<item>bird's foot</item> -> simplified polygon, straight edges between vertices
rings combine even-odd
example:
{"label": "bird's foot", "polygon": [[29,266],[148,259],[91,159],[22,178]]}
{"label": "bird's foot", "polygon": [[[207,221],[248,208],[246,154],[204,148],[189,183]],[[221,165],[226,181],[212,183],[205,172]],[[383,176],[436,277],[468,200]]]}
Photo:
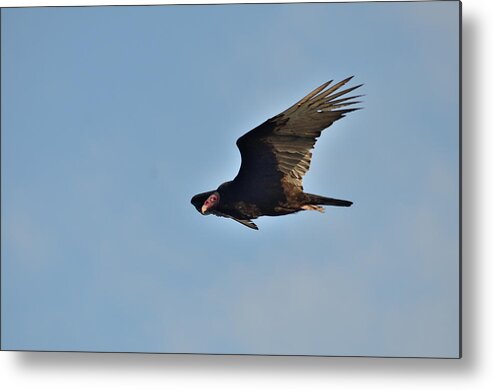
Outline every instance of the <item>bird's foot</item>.
{"label": "bird's foot", "polygon": [[323,213],[324,213],[324,208],[322,206],[314,205],[305,205],[301,207],[301,209],[306,210],[310,210],[317,211]]}

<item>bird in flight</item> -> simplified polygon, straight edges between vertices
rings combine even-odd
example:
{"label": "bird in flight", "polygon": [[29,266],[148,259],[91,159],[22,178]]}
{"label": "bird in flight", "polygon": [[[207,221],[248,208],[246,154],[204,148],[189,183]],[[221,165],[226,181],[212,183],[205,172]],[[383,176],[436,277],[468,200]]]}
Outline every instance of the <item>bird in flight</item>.
{"label": "bird in flight", "polygon": [[309,169],[314,146],[322,131],[347,114],[361,108],[352,106],[361,102],[355,100],[363,95],[346,96],[352,91],[358,88],[363,84],[344,89],[341,88],[353,78],[351,77],[333,85],[331,81],[324,83],[285,111],[271,118],[239,138],[236,143],[241,153],[241,165],[237,176],[231,181],[222,184],[215,190],[197,194],[190,201],[202,215],[212,214],[218,216],[230,218],[250,228],[258,230],[257,225],[251,221],[261,216],[277,216],[290,214],[305,210],[324,212],[324,205],[348,207],[352,205],[351,201],[337,199],[305,193],[302,184],[303,177]]}

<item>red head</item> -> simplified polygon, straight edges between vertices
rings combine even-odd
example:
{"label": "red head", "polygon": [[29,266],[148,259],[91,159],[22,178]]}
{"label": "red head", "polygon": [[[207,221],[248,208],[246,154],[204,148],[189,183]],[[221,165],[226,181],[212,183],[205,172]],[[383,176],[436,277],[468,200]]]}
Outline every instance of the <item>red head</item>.
{"label": "red head", "polygon": [[219,193],[218,192],[214,192],[207,198],[201,208],[202,215],[203,214],[204,214],[209,210],[214,208],[219,203],[220,197]]}

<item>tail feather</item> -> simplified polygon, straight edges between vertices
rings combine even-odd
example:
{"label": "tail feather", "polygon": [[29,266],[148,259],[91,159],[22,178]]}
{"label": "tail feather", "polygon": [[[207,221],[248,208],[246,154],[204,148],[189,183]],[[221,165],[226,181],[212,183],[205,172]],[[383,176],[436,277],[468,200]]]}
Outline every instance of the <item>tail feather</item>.
{"label": "tail feather", "polygon": [[306,194],[308,199],[307,203],[315,205],[327,205],[332,206],[347,207],[352,206],[353,202],[345,200],[338,199],[325,197],[317,195],[310,194]]}

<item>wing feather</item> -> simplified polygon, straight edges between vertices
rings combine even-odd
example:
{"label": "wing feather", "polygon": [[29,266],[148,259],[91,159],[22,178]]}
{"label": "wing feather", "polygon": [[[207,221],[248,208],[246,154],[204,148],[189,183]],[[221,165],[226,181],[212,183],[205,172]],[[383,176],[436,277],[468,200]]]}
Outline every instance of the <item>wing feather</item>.
{"label": "wing feather", "polygon": [[237,218],[233,216],[221,212],[217,210],[212,210],[211,213],[217,216],[228,218],[232,219],[250,228],[255,230],[259,230],[257,225],[254,223],[249,219],[245,219]]}
{"label": "wing feather", "polygon": [[249,186],[259,185],[265,179],[277,178],[278,186],[282,185],[281,180],[287,180],[296,186],[302,189],[302,179],[310,167],[312,152],[316,142],[322,131],[350,112],[360,109],[360,107],[350,107],[361,102],[356,100],[363,95],[344,96],[358,88],[362,84],[341,90],[353,77],[349,77],[331,86],[332,81],[326,82],[311,92],[299,101],[280,114],[268,120],[238,139],[237,143],[242,159],[241,167],[234,181],[242,181]]}

